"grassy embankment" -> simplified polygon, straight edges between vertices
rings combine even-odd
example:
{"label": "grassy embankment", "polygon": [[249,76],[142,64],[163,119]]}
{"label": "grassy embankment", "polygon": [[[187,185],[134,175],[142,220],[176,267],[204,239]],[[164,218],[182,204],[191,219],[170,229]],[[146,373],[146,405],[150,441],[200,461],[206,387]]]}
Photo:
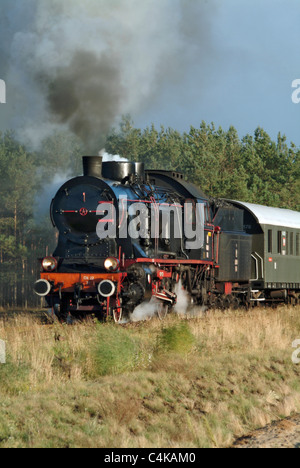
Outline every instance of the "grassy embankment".
{"label": "grassy embankment", "polygon": [[243,312],[215,313],[206,318],[188,319],[171,316],[165,323],[155,320],[145,323],[117,326],[112,324],[97,325],[92,322],[73,326],[52,325],[46,326],[32,317],[19,315],[7,320],[0,319],[0,338],[7,342],[7,364],[0,366],[0,447],[183,447],[222,447],[230,445],[235,438],[275,420],[300,411],[300,366],[292,363],[292,342],[300,337],[300,308],[282,308],[275,311],[255,310],[247,314]]}

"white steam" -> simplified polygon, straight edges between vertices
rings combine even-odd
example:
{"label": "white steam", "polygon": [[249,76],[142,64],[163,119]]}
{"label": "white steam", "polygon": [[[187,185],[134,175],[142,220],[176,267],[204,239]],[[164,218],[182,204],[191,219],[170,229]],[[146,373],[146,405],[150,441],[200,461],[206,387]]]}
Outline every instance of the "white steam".
{"label": "white steam", "polygon": [[103,149],[99,152],[99,156],[100,156],[103,158],[103,162],[128,162],[128,159],[124,158],[119,155],[112,155],[106,152],[105,149]]}
{"label": "white steam", "polygon": [[[175,313],[179,316],[189,318],[197,318],[206,317],[207,307],[203,306],[193,305],[191,299],[190,294],[184,289],[181,279],[177,284],[175,288],[175,292],[177,296],[177,302],[173,309],[170,309],[170,313],[171,311]],[[137,322],[150,320],[155,317],[158,317],[158,312],[160,305],[160,301],[153,297],[150,302],[145,302],[138,306],[131,315],[129,320],[132,322]]]}
{"label": "white steam", "polygon": [[196,318],[205,317],[208,309],[206,306],[194,305],[191,299],[191,297],[187,290],[186,291],[183,287],[181,279],[177,284],[175,288],[175,292],[177,296],[177,302],[174,308],[174,312],[180,316],[184,316],[190,318]]}
{"label": "white steam", "polygon": [[149,302],[145,302],[135,308],[134,312],[131,314],[130,319],[133,322],[137,322],[149,320],[157,315],[157,313],[159,306],[159,302],[156,298],[152,298]]}
{"label": "white steam", "polygon": [[[160,303],[156,298],[152,298],[150,302],[146,302],[138,306],[130,317],[131,322],[136,322],[149,320],[158,315]],[[177,314],[183,316],[188,314],[189,308],[191,304],[190,297],[187,291],[183,287],[181,279],[177,284],[175,288],[175,292],[177,296],[177,302],[173,310]]]}
{"label": "white steam", "polygon": [[188,311],[188,309],[190,305],[190,297],[187,291],[183,288],[182,281],[180,280],[176,285],[175,290],[176,296],[177,294],[177,302],[174,308],[174,311],[179,315],[186,315]]}

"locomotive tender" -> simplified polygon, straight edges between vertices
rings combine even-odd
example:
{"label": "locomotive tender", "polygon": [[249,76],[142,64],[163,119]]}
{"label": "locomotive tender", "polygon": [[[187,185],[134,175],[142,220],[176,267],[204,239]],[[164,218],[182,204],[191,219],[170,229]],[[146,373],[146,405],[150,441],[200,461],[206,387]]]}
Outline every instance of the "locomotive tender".
{"label": "locomotive tender", "polygon": [[[83,158],[84,175],[68,181],[60,188],[51,205],[51,217],[53,225],[59,232],[58,244],[52,256],[41,259],[41,277],[34,285],[35,294],[46,299],[46,303],[58,317],[64,320],[70,315],[94,314],[100,318],[112,318],[117,322],[129,317],[138,305],[155,298],[159,317],[163,318],[177,302],[178,285],[188,293],[192,304],[221,309],[281,302],[296,304],[300,302],[300,213],[229,200],[209,198],[195,186],[185,180],[182,174],[170,171],[149,170],[145,172],[144,164],[129,162],[102,162],[102,157],[88,156]],[[144,235],[124,238],[120,233],[133,220],[129,208],[135,203],[142,203],[148,213],[147,222],[143,227],[138,226]],[[173,235],[177,219],[182,216],[197,238],[197,211],[201,207],[203,238],[197,248],[191,248],[183,229],[180,236]],[[170,207],[167,230],[160,227],[153,229],[153,212],[159,227],[159,220],[165,220],[162,213],[166,207]],[[116,235],[99,239],[98,230],[99,223],[107,229],[113,224]],[[117,219],[109,219],[108,206],[113,208]],[[187,205],[191,208],[188,215],[179,208]]]}

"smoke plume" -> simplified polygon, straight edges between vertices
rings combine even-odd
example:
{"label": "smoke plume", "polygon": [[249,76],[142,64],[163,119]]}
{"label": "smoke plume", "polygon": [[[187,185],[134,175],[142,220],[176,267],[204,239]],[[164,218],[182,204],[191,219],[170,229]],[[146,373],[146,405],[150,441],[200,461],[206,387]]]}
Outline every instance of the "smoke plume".
{"label": "smoke plume", "polygon": [[183,77],[189,61],[201,61],[204,55],[209,53],[209,33],[214,1],[196,0],[80,0],[1,0],[0,13],[0,58],[2,78],[8,82],[8,103],[6,108],[5,123],[16,129],[23,138],[35,144],[58,127],[65,127],[82,139],[88,151],[97,151],[104,146],[106,134],[124,113],[138,115],[159,93],[162,86]]}

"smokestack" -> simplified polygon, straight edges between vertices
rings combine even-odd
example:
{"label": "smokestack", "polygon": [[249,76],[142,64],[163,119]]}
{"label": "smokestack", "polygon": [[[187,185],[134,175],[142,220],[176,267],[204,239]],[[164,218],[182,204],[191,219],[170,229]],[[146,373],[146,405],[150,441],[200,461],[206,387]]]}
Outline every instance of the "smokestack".
{"label": "smokestack", "polygon": [[100,156],[84,156],[83,159],[83,170],[84,176],[89,176],[97,178],[102,178],[102,157]]}

